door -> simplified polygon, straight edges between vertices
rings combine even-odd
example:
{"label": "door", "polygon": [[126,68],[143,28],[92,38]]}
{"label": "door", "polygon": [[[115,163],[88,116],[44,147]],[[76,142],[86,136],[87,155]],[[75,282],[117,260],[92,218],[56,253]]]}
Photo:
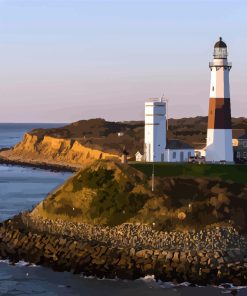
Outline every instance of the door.
{"label": "door", "polygon": [[180,162],[183,162],[184,160],[184,152],[182,150],[180,153]]}

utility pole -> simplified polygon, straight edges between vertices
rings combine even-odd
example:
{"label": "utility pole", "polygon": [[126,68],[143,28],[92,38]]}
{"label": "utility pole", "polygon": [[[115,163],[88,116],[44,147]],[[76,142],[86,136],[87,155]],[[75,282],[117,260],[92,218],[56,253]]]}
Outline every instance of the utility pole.
{"label": "utility pole", "polygon": [[153,158],[153,162],[152,173],[152,192],[154,192],[154,160]]}

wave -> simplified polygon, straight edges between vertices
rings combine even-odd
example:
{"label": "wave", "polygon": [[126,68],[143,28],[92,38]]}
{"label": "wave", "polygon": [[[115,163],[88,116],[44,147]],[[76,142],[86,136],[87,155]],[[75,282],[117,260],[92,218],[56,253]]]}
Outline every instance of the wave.
{"label": "wave", "polygon": [[235,286],[231,283],[225,283],[223,284],[222,284],[218,286],[217,287],[221,289],[222,289],[226,290],[222,292],[222,293],[226,294],[232,290],[235,289],[233,290],[237,290],[246,289],[247,287],[247,286]]}
{"label": "wave", "polygon": [[[134,280],[137,281],[141,281],[147,284],[148,285],[152,285],[153,287],[157,287],[165,289],[183,288],[190,287],[201,288],[205,288],[205,286],[197,285],[198,284],[193,284],[189,282],[176,283],[170,282],[164,282],[160,280],[156,280],[154,275],[147,275],[147,276]],[[224,290],[221,292],[224,294],[230,294],[233,290],[237,290],[246,289],[247,287],[247,286],[235,286],[231,283],[223,283],[225,284],[217,285],[212,285],[210,286],[216,288]],[[104,277],[102,278],[98,278],[95,276],[86,276],[82,274],[79,276],[85,279],[93,280],[106,281],[127,281],[134,282],[131,280],[123,280],[118,278],[110,279]]]}
{"label": "wave", "polygon": [[189,287],[198,287],[196,288],[204,287],[198,285],[192,284],[188,282],[177,283],[171,282],[166,282],[159,280],[157,281],[154,276],[155,275],[149,275],[147,276],[146,276],[137,280],[138,281],[142,281],[148,285],[152,285],[154,287],[158,287],[164,289],[184,288]]}
{"label": "wave", "polygon": [[0,260],[0,263],[4,263],[5,264],[17,266],[22,267],[39,267],[39,266],[32,263],[31,263],[21,260],[15,263],[14,263],[10,261],[8,260],[10,259],[5,259],[7,260]]}
{"label": "wave", "polygon": [[32,263],[31,264],[25,261],[22,260],[18,262],[14,265],[16,265],[22,267],[22,266],[35,267],[39,267],[39,266]]}
{"label": "wave", "polygon": [[0,263],[10,264],[10,262],[7,258],[6,260],[0,260]]}
{"label": "wave", "polygon": [[[160,280],[156,280],[154,275],[148,275],[135,280],[136,281],[141,281],[149,285],[165,289],[184,288],[189,287],[204,288],[205,286],[196,285],[189,282],[176,283],[170,282],[164,282]],[[222,289],[222,294],[229,294],[234,290],[239,290],[246,289],[247,287],[247,286],[235,286],[231,283],[222,283],[224,284],[216,285],[212,285],[211,287]],[[14,264],[7,259],[5,260],[0,260],[0,263],[22,267],[40,267],[40,266],[33,264],[31,264],[27,262],[22,260]],[[95,276],[86,276],[82,274],[79,276],[85,279],[91,280],[106,281],[127,281],[134,282],[131,280],[123,280],[116,277],[112,279],[104,278],[106,277],[100,278],[99,278]]]}

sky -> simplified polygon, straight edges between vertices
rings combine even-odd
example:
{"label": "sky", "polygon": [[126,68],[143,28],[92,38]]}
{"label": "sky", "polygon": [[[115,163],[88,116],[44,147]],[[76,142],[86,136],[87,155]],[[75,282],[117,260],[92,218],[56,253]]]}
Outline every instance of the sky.
{"label": "sky", "polygon": [[233,64],[230,76],[232,111],[234,117],[247,116],[247,49],[247,1],[231,0],[79,0],[0,0],[0,122],[70,122],[84,119],[101,117],[112,121],[137,120],[144,120],[144,102],[148,98],[165,96],[169,101],[169,117],[176,118],[207,115],[209,94],[210,72],[208,64],[212,59],[213,46],[221,35],[228,46],[230,60]]}

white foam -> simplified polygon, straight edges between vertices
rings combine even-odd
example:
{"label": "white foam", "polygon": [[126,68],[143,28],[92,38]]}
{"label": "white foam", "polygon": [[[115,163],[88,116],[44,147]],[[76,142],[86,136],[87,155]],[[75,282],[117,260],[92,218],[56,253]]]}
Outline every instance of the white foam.
{"label": "white foam", "polygon": [[94,276],[86,276],[82,274],[79,276],[82,277],[85,279],[96,279],[96,277]]}
{"label": "white foam", "polygon": [[154,275],[148,275],[139,279],[140,280],[150,282],[151,281],[155,281],[155,279]]}
{"label": "white foam", "polygon": [[121,280],[116,277],[112,279],[103,277],[104,278],[99,278],[95,276],[86,276],[82,274],[79,276],[82,277],[85,279],[93,280],[104,281],[117,281]]}
{"label": "white foam", "polygon": [[10,264],[10,262],[7,258],[6,260],[0,260],[0,263]]}
{"label": "white foam", "polygon": [[18,262],[14,265],[22,267],[23,266],[28,266],[29,264],[29,263],[22,260]]}
{"label": "white foam", "polygon": [[182,287],[186,287],[190,286],[190,283],[188,282],[184,282],[179,284],[176,286]]}
{"label": "white foam", "polygon": [[[13,264],[16,266],[23,267],[27,266],[30,267],[40,267],[37,265],[28,263],[28,262],[21,260]],[[13,265],[12,261],[11,263],[8,259],[4,260],[0,260],[0,263],[4,263],[9,265]]]}
{"label": "white foam", "polygon": [[[176,283],[170,282],[164,282],[160,280],[156,281],[155,276],[153,275],[148,275],[135,280],[138,281],[142,281],[150,285],[150,283],[153,287],[156,286],[165,289],[184,288],[188,287],[192,284],[189,282]],[[247,288],[247,286],[235,286],[231,283],[225,283],[227,284],[222,284],[218,286],[216,285],[212,285],[210,286],[216,288],[224,290],[221,292],[225,294],[231,293],[232,290],[236,290],[245,289]],[[86,276],[82,274],[79,276],[82,277],[86,279],[104,281],[121,281],[126,282],[131,281],[133,280],[123,280],[118,278],[110,279],[104,277],[102,278],[98,278],[95,276]],[[200,288],[205,288],[205,286],[195,285],[194,284],[195,287]]]}

